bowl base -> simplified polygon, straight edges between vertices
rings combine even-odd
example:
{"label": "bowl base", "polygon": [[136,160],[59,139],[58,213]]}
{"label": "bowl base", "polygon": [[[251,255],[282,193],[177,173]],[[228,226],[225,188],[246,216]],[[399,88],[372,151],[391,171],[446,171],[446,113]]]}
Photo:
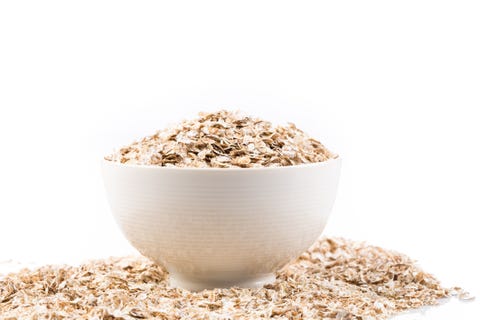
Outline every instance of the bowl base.
{"label": "bowl base", "polygon": [[244,288],[258,288],[262,287],[267,284],[273,283],[275,280],[275,275],[272,273],[260,277],[241,280],[231,281],[204,281],[196,279],[188,279],[184,277],[174,274],[170,274],[169,281],[170,286],[172,287],[184,289],[191,291],[201,291],[206,289],[223,288],[237,287]]}

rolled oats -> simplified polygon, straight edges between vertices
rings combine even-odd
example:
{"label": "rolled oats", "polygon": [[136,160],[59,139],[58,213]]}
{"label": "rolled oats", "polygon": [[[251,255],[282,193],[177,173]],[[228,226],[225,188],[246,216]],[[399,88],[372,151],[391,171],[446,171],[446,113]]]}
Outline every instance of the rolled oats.
{"label": "rolled oats", "polygon": [[223,110],[215,113],[200,113],[199,118],[184,121],[176,126],[165,129],[122,148],[104,159],[128,164],[188,167],[210,167],[223,168],[238,167],[242,168],[287,166],[320,162],[337,157],[318,141],[310,137],[291,123],[286,126],[274,126],[269,122],[260,119],[243,116],[238,113]]}
{"label": "rolled oats", "polygon": [[442,287],[437,279],[422,270],[407,256],[380,248],[338,238],[323,238],[296,260],[279,271],[275,282],[258,289],[244,289],[236,288],[207,290],[195,292],[169,287],[167,273],[160,267],[143,257],[129,257],[95,261],[78,266],[47,266],[34,270],[26,270],[0,277],[0,319],[8,319],[267,319],[384,319],[393,314],[427,305],[436,305],[440,299],[455,295],[462,299],[472,299],[458,287],[450,289]]}

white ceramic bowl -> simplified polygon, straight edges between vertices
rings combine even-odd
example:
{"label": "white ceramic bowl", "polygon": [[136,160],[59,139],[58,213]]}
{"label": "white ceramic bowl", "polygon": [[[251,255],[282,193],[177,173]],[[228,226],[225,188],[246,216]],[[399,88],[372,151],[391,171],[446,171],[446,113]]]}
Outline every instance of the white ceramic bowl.
{"label": "white ceramic bowl", "polygon": [[170,272],[171,285],[193,290],[229,286],[258,287],[274,280],[274,272],[309,248],[320,235],[324,228],[335,199],[340,172],[341,160],[337,158],[325,162],[295,166],[270,168],[176,168],[119,164],[103,160],[103,173],[107,194],[115,219],[126,237],[142,254],[162,265]]}

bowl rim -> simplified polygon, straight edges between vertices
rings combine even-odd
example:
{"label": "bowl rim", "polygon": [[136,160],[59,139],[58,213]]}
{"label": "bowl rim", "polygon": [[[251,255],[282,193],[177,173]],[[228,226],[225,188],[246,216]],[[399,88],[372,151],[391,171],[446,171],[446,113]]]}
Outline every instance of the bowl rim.
{"label": "bowl rim", "polygon": [[237,172],[241,171],[246,172],[256,171],[293,170],[300,168],[323,167],[327,166],[334,163],[342,163],[342,158],[337,155],[337,157],[329,159],[325,161],[312,163],[307,163],[303,164],[286,166],[270,167],[255,167],[249,168],[233,167],[229,168],[203,167],[176,167],[178,166],[167,167],[154,165],[136,164],[124,164],[116,161],[108,160],[104,158],[102,160],[102,165],[105,166],[121,167],[126,168],[139,168],[153,170],[176,171],[194,171],[215,172],[219,171],[224,172]]}

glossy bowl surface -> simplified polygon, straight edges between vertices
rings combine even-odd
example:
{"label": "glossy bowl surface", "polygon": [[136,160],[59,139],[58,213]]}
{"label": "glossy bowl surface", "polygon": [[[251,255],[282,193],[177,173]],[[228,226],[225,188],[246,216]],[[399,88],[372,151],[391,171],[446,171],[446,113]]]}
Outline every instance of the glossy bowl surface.
{"label": "glossy bowl surface", "polygon": [[295,166],[271,168],[185,168],[129,165],[103,160],[102,169],[107,195],[115,219],[125,236],[139,252],[164,266],[169,272],[172,285],[192,290],[200,290],[208,288],[237,286],[244,287],[258,287],[274,279],[273,273],[307,249],[322,233],[335,200],[341,165],[341,160],[337,158],[325,162]]}

